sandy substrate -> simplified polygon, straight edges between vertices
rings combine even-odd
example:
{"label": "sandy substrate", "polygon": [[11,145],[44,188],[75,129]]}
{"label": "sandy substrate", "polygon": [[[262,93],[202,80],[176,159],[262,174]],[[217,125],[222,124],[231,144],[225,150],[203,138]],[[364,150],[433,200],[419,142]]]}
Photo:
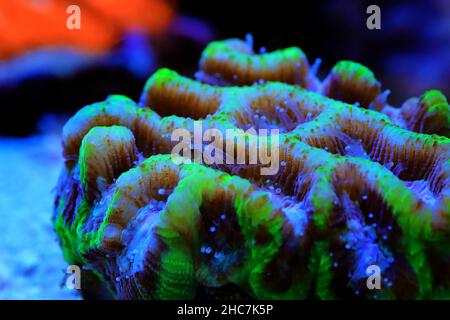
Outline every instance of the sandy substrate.
{"label": "sandy substrate", "polygon": [[28,138],[0,138],[0,299],[79,299],[78,291],[67,289],[64,285],[64,278],[67,265],[64,260],[53,230],[51,220],[54,189],[62,163],[60,144],[60,137],[56,135],[47,135]]}

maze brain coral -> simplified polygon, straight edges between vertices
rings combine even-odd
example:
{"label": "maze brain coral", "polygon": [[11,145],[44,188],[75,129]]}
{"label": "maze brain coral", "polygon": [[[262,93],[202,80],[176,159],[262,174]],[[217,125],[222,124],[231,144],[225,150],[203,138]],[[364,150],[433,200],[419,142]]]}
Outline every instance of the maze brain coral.
{"label": "maze brain coral", "polygon": [[[82,286],[87,296],[123,299],[299,299],[314,298],[413,299],[450,297],[450,111],[445,96],[433,89],[396,107],[387,104],[387,93],[368,68],[352,61],[339,61],[324,80],[320,80],[299,47],[255,55],[251,42],[231,39],[212,43],[203,51],[195,81],[167,69],[160,69],[148,79],[138,104],[124,96],[110,96],[105,101],[84,107],[67,122],[63,131],[65,165],[59,180],[55,202],[54,223],[67,263],[83,266]],[[261,165],[185,163],[174,162],[170,154],[175,142],[171,141],[171,133],[176,129],[194,130],[195,121],[201,121],[204,128],[239,129],[247,142],[251,138],[246,129],[279,129],[279,170],[274,176],[260,175]],[[372,290],[367,287],[367,270],[373,264],[380,269],[381,288]]]}

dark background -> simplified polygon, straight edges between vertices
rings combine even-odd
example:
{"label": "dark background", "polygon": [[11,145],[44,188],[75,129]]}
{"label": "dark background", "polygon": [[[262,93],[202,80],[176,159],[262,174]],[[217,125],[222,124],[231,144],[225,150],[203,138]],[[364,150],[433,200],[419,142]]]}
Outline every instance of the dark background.
{"label": "dark background", "polygon": [[[256,49],[263,46],[269,51],[290,46],[300,46],[312,64],[317,57],[323,59],[319,74],[322,79],[338,60],[353,60],[368,66],[382,83],[384,88],[393,89],[388,102],[397,106],[413,95],[419,95],[425,90],[433,88],[440,89],[448,96],[450,92],[450,57],[449,8],[450,0],[415,1],[407,0],[381,1],[341,0],[301,1],[226,1],[180,0],[178,6],[179,14],[195,17],[207,23],[213,32],[213,40],[234,37],[244,38],[247,33],[253,34]],[[30,78],[13,85],[0,87],[0,103],[3,113],[0,129],[0,134],[25,136],[35,131],[42,114],[50,112],[66,118],[85,105],[102,100],[110,93],[126,94],[137,101],[146,79],[136,78],[126,70],[119,67],[112,68],[96,67],[77,72],[69,77],[61,78],[48,77]],[[172,35],[171,37],[154,39],[158,61],[157,67],[165,66],[191,77],[195,71],[203,47],[185,38]],[[381,30],[367,30],[366,25],[366,7],[375,3],[381,7]]]}

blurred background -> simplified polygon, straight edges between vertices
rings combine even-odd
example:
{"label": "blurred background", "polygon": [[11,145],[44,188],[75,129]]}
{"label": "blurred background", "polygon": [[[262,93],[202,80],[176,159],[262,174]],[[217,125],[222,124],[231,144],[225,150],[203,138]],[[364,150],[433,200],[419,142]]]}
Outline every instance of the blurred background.
{"label": "blurred background", "polygon": [[[253,34],[256,49],[263,47],[268,51],[291,46],[300,46],[312,64],[317,57],[323,60],[318,74],[323,79],[336,62],[343,59],[357,61],[369,67],[383,84],[383,89],[391,89],[389,103],[398,107],[407,99],[430,89],[438,89],[450,97],[450,0],[416,0],[367,1],[363,0],[283,1],[123,0],[0,0],[0,106],[2,112],[0,130],[0,299],[79,299],[78,294],[63,287],[66,268],[51,225],[53,190],[62,164],[60,142],[61,129],[65,121],[84,105],[103,100],[110,94],[124,94],[137,101],[147,77],[158,67],[168,67],[188,76],[195,74],[201,52],[209,41],[234,37],[244,38],[247,33]],[[381,9],[381,30],[366,29],[367,7],[376,3]],[[65,21],[74,12],[66,10],[71,4],[80,7],[81,29],[69,30]]]}

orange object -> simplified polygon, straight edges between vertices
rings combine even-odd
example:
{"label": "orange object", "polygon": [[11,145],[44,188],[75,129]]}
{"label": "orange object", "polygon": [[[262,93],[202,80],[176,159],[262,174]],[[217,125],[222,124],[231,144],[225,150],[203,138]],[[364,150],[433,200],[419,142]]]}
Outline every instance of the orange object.
{"label": "orange object", "polygon": [[[163,32],[169,25],[174,15],[173,1],[167,0],[80,0],[76,1],[60,0],[0,0],[0,59],[5,59],[24,52],[44,46],[72,46],[84,51],[95,53],[107,50],[119,42],[124,31],[129,30],[140,30],[150,34],[157,34]],[[73,12],[67,13],[67,8],[72,5],[77,5],[80,9],[80,29],[68,29],[67,22]]]}

